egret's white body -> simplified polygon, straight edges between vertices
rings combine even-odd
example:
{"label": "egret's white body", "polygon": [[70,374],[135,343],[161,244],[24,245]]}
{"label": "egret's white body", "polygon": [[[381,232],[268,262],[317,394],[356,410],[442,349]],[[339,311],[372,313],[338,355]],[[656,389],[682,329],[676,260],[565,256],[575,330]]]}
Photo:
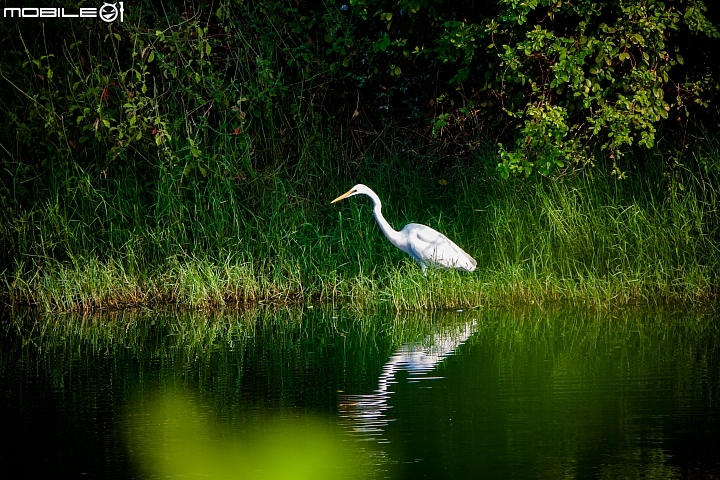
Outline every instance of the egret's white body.
{"label": "egret's white body", "polygon": [[453,268],[471,272],[475,270],[477,263],[473,258],[443,234],[425,225],[414,223],[407,224],[401,231],[394,230],[383,216],[381,211],[382,205],[380,199],[373,190],[362,184],[358,184],[348,191],[331,202],[333,203],[352,196],[361,194],[366,195],[372,199],[374,205],[373,214],[380,228],[388,240],[398,248],[412,257],[421,267],[424,273],[428,266],[440,268]]}

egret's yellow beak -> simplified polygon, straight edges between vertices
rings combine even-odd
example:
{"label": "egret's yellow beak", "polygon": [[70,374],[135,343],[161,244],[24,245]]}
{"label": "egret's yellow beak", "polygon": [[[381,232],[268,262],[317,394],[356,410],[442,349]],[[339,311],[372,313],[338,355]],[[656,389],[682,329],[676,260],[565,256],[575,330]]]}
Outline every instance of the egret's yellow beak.
{"label": "egret's yellow beak", "polygon": [[331,202],[331,204],[337,202],[350,196],[356,192],[356,190],[354,189],[352,189],[338,197]]}

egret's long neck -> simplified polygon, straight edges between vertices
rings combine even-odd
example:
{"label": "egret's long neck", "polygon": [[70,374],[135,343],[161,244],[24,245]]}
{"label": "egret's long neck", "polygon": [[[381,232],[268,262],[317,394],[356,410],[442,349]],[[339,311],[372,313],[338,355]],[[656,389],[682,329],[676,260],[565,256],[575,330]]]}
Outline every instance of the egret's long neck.
{"label": "egret's long neck", "polygon": [[381,210],[382,206],[379,198],[373,191],[366,194],[372,199],[374,207],[373,210],[373,214],[380,228],[388,240],[394,245],[404,251],[406,250],[406,246],[401,237],[400,233],[392,228],[392,227],[384,217]]}

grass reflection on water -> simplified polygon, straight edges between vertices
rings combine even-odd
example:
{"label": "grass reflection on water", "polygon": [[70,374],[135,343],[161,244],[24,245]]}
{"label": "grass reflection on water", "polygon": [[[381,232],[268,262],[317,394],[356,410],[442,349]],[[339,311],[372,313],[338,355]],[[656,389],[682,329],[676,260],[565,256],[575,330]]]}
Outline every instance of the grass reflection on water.
{"label": "grass reflection on water", "polygon": [[[312,478],[332,478],[339,471],[386,477],[466,478],[467,472],[485,470],[491,477],[512,476],[627,478],[674,478],[698,472],[709,476],[720,471],[709,452],[719,446],[712,434],[719,425],[720,374],[718,321],[715,312],[674,312],[665,310],[485,309],[462,312],[366,313],[342,310],[163,313],[118,313],[96,316],[19,316],[3,323],[6,341],[0,356],[4,382],[20,369],[29,380],[18,387],[51,385],[53,395],[25,393],[26,403],[8,403],[29,418],[42,409],[70,414],[63,441],[74,444],[104,423],[124,432],[112,451],[122,452],[149,477],[196,473],[221,478],[236,474],[241,478]],[[383,418],[362,425],[363,410],[350,402],[371,400]],[[22,441],[6,446],[6,458],[21,457]],[[14,420],[7,438],[22,430],[29,424]],[[81,414],[91,409],[99,420]]]}

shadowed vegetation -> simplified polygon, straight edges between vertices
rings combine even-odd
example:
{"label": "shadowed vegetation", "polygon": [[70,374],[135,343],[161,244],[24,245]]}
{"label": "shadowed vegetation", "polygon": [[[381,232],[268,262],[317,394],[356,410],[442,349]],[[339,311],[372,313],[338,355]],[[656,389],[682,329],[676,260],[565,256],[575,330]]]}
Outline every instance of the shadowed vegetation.
{"label": "shadowed vegetation", "polygon": [[[679,0],[646,11],[631,5],[627,14],[648,16],[641,33],[625,21],[622,5],[611,2],[601,17],[587,4],[538,4],[532,8],[507,2],[469,16],[469,23],[450,21],[468,8],[425,0],[408,4],[282,2],[205,5],[187,3],[160,10],[142,1],[127,10],[124,24],[22,18],[2,23],[0,44],[0,297],[7,303],[36,305],[45,310],[81,310],[139,305],[179,304],[195,307],[326,302],[413,309],[556,301],[601,305],[612,304],[716,301],[719,285],[718,147],[716,137],[699,131],[700,119],[714,125],[713,116],[689,105],[708,105],[714,97],[707,57],[717,33],[701,1]],[[479,261],[476,273],[434,272],[427,277],[381,236],[366,198],[331,206],[329,201],[359,181],[368,185],[383,198],[385,216],[396,229],[409,222],[424,223],[444,233]],[[485,44],[492,29],[516,42],[484,72]],[[525,97],[547,102],[561,94],[563,111],[525,106]],[[536,16],[543,23],[537,43],[520,41]],[[703,51],[684,60],[678,52],[702,38]],[[687,77],[682,95],[667,103],[679,75]],[[527,83],[539,70],[556,72],[557,78]],[[640,60],[647,51],[662,65],[662,73]],[[641,97],[620,102],[624,89]],[[599,129],[596,136],[583,122],[586,116]],[[459,33],[468,34],[468,43],[453,43]],[[505,61],[512,63],[511,74],[504,83]],[[637,86],[652,83],[652,96]],[[545,50],[547,63],[535,64]]]}
{"label": "shadowed vegetation", "polygon": [[[303,182],[290,181],[285,171],[237,186],[234,179],[215,179],[214,188],[185,187],[182,197],[162,196],[152,214],[136,215],[140,190],[133,177],[100,182],[53,205],[40,205],[11,224],[19,255],[5,274],[5,291],[11,302],[36,304],[45,309],[81,309],[169,303],[196,306],[341,302],[362,308],[386,303],[400,309],[462,307],[500,303],[560,301],[588,304],[664,303],[670,301],[704,303],[716,299],[720,268],[718,198],[710,178],[677,168],[671,178],[663,173],[634,175],[620,183],[600,170],[556,181],[537,179],[503,181],[489,171],[493,167],[479,158],[475,167],[459,165],[441,176],[433,174],[429,164],[405,171],[402,159],[378,163],[367,160],[355,179],[374,186],[385,199],[385,215],[396,228],[410,221],[422,222],[447,234],[479,261],[477,272],[431,271],[425,278],[418,266],[386,241],[373,220],[370,203],[361,198],[331,206],[328,201],[349,186],[336,177],[324,178],[310,174]],[[332,158],[319,156],[315,165],[330,166]],[[180,212],[183,218],[172,224],[167,212]]]}

